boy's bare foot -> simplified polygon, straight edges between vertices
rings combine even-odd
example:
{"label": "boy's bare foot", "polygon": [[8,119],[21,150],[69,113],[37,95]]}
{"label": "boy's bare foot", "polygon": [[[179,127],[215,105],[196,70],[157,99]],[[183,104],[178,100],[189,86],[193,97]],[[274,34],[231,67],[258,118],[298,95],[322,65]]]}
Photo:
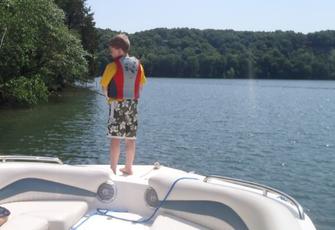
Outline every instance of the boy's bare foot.
{"label": "boy's bare foot", "polygon": [[111,167],[110,167],[112,171],[114,174],[115,176],[116,174],[116,170],[115,170]]}
{"label": "boy's bare foot", "polygon": [[132,175],[133,174],[132,170],[127,169],[125,168],[121,168],[120,171],[124,174],[128,175]]}

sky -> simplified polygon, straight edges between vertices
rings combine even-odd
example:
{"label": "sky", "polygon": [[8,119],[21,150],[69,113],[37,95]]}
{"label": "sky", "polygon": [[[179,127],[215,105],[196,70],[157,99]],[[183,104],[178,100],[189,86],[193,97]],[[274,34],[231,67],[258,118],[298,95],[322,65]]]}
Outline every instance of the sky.
{"label": "sky", "polygon": [[94,13],[95,22],[97,27],[102,28],[109,28],[113,30],[131,33],[162,27],[169,28],[176,28],[185,27],[203,29],[231,29],[241,31],[259,31],[292,30],[298,32],[306,33],[324,30],[335,30],[335,0],[168,0],[121,0],[117,1],[113,0],[87,0],[87,4]]}

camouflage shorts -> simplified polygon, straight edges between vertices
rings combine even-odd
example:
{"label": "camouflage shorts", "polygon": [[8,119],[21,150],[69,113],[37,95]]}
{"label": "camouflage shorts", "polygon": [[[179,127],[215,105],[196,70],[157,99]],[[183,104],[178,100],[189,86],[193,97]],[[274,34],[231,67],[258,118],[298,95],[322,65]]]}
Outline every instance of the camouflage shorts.
{"label": "camouflage shorts", "polygon": [[136,100],[127,99],[122,101],[113,101],[110,105],[109,116],[108,127],[108,131],[107,136],[111,138],[121,138],[136,139],[136,134],[138,122],[137,121],[137,111],[138,101]]}

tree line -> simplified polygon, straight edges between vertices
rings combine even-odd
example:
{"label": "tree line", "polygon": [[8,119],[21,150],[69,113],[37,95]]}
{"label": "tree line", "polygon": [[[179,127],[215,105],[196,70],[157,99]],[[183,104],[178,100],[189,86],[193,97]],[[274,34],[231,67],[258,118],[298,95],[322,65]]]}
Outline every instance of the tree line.
{"label": "tree line", "polygon": [[96,60],[95,56],[97,45],[97,34],[92,14],[86,5],[84,0],[0,0],[0,104],[35,104],[41,101],[46,101],[50,92],[59,90],[65,86],[81,80],[85,81],[97,72]]}
{"label": "tree line", "polygon": [[[292,31],[258,32],[242,32],[230,30],[203,30],[183,28],[175,29],[159,28],[129,35],[132,43],[131,54],[140,57],[148,75],[154,77],[181,77],[192,78],[197,77],[226,78],[283,79],[335,79],[335,31],[324,31],[306,34],[296,33]],[[108,54],[106,50],[108,39],[116,33],[115,31],[98,29],[99,39],[98,56],[100,72],[108,61]]]}

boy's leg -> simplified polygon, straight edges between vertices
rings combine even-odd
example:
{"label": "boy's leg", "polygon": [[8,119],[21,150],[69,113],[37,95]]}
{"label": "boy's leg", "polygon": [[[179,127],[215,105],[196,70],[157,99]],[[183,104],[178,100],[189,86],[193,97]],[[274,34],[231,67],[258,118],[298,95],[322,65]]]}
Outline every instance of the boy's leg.
{"label": "boy's leg", "polygon": [[120,139],[114,138],[111,139],[110,151],[111,169],[113,170],[114,174],[116,174],[116,170],[119,158],[120,152]]}
{"label": "boy's leg", "polygon": [[126,151],[126,162],[125,167],[121,169],[122,172],[129,175],[133,174],[132,169],[133,162],[135,157],[136,140],[137,122],[137,107],[138,101],[136,100],[127,100],[127,113],[125,113],[126,129],[125,137]]}
{"label": "boy's leg", "polygon": [[132,169],[133,162],[135,157],[136,144],[136,140],[134,139],[127,139],[125,140],[126,146],[126,163],[124,168],[120,169],[120,171],[126,174],[130,174],[129,175],[133,174]]}

